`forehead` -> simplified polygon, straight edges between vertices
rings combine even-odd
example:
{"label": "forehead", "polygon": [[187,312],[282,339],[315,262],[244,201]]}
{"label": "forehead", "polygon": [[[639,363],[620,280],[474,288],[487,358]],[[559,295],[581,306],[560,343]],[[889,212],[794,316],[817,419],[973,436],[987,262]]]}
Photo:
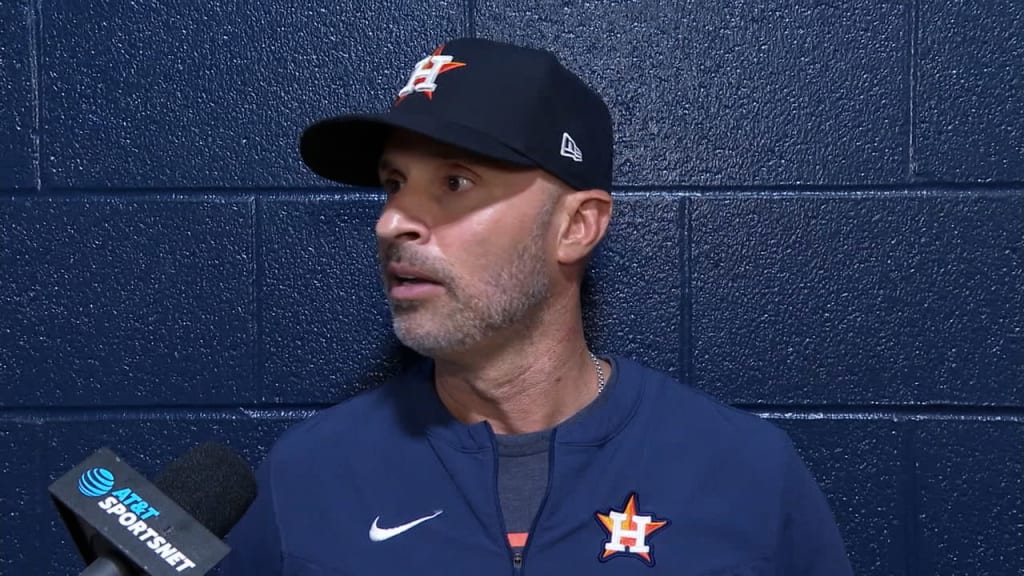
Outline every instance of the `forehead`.
{"label": "forehead", "polygon": [[529,167],[518,166],[489,158],[459,147],[455,146],[403,129],[395,129],[385,141],[379,161],[379,169],[393,169],[397,157],[405,155],[412,155],[444,161],[467,163],[492,169],[518,172],[523,171],[530,171]]}

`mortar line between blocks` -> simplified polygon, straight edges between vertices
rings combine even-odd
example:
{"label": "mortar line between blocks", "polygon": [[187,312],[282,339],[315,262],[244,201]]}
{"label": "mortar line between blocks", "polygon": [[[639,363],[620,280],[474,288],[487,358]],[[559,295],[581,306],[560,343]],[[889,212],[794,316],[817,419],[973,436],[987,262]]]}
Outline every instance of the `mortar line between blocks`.
{"label": "mortar line between blocks", "polygon": [[41,191],[41,164],[43,156],[41,148],[42,144],[41,103],[42,98],[41,89],[41,51],[42,15],[41,0],[33,0],[29,7],[29,35],[31,83],[33,106],[33,126],[32,133],[33,149],[32,154],[33,184],[35,192]]}
{"label": "mortar line between blocks", "polygon": [[907,163],[907,182],[914,182],[917,170],[915,161],[916,149],[916,105],[915,93],[918,83],[918,66],[917,59],[919,50],[918,43],[920,0],[912,0],[910,4],[910,14],[908,20],[908,62],[907,69],[908,77],[907,81],[908,89],[908,140]]}
{"label": "mortar line between blocks", "polygon": [[252,284],[252,320],[253,324],[252,335],[252,375],[255,388],[261,391],[264,398],[270,397],[263,374],[264,354],[263,321],[263,292],[265,272],[265,261],[264,240],[262,230],[264,206],[263,201],[258,195],[254,195],[252,215],[252,253],[254,261]]}

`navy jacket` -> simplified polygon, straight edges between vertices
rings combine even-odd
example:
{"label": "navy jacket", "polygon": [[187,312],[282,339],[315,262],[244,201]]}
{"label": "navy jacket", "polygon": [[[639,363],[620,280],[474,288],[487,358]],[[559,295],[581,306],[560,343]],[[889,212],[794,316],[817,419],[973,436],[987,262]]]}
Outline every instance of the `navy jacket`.
{"label": "navy jacket", "polygon": [[497,496],[497,468],[493,432],[488,424],[465,425],[452,419],[432,387],[432,363],[424,362],[381,387],[348,400],[293,427],[277,442],[258,472],[260,495],[227,540],[233,549],[224,566],[223,576],[286,576],[475,574],[588,575],[664,574],[704,576],[842,576],[853,573],[828,504],[784,432],[760,418],[726,406],[660,372],[622,358],[612,357],[616,380],[604,402],[553,431],[548,489],[521,557],[511,554]]}

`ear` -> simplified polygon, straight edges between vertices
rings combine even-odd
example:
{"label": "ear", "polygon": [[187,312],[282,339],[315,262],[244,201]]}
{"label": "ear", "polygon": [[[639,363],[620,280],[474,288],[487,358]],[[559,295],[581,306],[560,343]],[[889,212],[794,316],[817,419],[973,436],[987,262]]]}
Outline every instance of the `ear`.
{"label": "ear", "polygon": [[562,220],[559,232],[557,258],[559,263],[565,265],[574,265],[585,261],[604,236],[610,221],[612,209],[612,197],[608,192],[594,188],[593,190],[573,191],[565,195],[562,200],[563,212],[565,216]]}

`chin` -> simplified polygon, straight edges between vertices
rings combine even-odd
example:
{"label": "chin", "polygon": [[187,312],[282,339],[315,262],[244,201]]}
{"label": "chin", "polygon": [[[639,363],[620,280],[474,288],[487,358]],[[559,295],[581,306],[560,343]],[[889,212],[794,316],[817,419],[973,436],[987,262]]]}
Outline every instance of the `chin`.
{"label": "chin", "polygon": [[428,329],[409,318],[395,318],[393,325],[394,332],[399,341],[405,346],[424,356],[434,357],[448,354],[457,350],[459,344],[457,335]]}

